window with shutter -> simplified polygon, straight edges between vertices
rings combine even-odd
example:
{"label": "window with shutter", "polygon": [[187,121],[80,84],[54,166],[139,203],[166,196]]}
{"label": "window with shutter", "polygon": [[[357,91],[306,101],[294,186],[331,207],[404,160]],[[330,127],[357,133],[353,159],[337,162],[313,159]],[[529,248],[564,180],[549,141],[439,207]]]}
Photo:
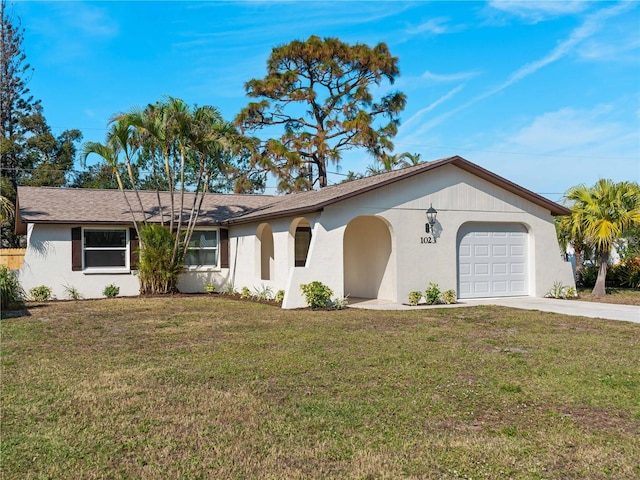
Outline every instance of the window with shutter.
{"label": "window with shutter", "polygon": [[220,268],[229,268],[229,233],[228,229],[222,228],[220,230]]}

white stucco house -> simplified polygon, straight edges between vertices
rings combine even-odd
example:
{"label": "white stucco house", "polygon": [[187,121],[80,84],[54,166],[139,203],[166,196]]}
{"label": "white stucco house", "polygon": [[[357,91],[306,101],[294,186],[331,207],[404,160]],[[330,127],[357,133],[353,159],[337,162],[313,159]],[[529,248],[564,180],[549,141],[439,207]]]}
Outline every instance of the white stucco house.
{"label": "white stucco house", "polygon": [[[543,296],[557,280],[566,285],[575,285],[570,264],[562,260],[554,228],[554,216],[570,214],[567,209],[460,157],[456,156],[317,190],[280,196],[217,194],[206,194],[192,250],[178,288],[185,292],[203,291],[206,283],[263,289],[286,290],[283,309],[306,306],[299,285],[317,280],[329,286],[336,296],[378,299],[406,303],[411,291],[425,290],[432,281],[443,290],[456,289],[459,299],[507,296]],[[137,240],[122,192],[115,190],[70,189],[19,187],[16,231],[27,234],[27,250],[19,278],[25,290],[44,284],[51,287],[56,298],[64,298],[65,286],[74,286],[85,298],[100,297],[106,284],[118,284],[121,295],[137,295],[139,286],[135,271]],[[159,221],[156,192],[140,192],[145,210],[152,220]],[[437,212],[436,221],[430,226],[426,213],[432,206]],[[133,191],[128,193],[134,206]]]}

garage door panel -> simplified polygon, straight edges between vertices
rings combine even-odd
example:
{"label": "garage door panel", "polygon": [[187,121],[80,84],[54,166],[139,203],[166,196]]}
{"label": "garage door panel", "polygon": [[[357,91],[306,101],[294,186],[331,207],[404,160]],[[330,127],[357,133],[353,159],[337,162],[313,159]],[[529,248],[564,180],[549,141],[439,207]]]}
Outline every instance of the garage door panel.
{"label": "garage door panel", "polygon": [[528,294],[527,267],[528,235],[524,226],[517,224],[470,224],[463,227],[459,233],[458,252],[458,287],[460,298],[466,298],[524,295]]}
{"label": "garage door panel", "polygon": [[507,255],[508,250],[506,245],[493,245],[492,248],[492,253],[493,257],[506,257]]}
{"label": "garage door panel", "polygon": [[493,290],[494,294],[498,295],[508,293],[508,283],[505,281],[493,282],[492,287],[493,285]]}
{"label": "garage door panel", "polygon": [[494,276],[502,275],[506,275],[508,270],[508,265],[505,263],[493,263],[492,266],[492,272]]}
{"label": "garage door panel", "polygon": [[518,274],[522,274],[522,276],[525,272],[525,267],[524,263],[514,262],[510,264],[510,273],[513,275]]}
{"label": "garage door panel", "polygon": [[489,264],[483,263],[478,263],[474,265],[474,273],[476,276],[481,275],[488,275],[489,273]]}

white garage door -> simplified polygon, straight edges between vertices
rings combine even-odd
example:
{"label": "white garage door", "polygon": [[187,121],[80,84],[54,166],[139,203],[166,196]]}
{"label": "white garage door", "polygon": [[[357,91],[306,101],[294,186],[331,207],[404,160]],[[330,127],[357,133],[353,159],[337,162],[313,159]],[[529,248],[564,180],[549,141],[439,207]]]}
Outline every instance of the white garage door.
{"label": "white garage door", "polygon": [[528,270],[527,266],[528,236],[526,228],[519,224],[469,224],[463,226],[458,235],[458,294],[460,298],[475,298],[528,295]]}

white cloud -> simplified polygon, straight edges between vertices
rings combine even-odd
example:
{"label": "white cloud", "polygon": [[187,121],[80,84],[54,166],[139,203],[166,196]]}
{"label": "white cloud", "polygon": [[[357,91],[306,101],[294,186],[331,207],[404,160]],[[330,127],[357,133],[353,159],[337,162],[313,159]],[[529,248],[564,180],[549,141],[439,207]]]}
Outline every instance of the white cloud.
{"label": "white cloud", "polygon": [[81,60],[95,54],[96,45],[105,43],[120,34],[119,23],[116,19],[109,16],[105,9],[94,5],[81,2],[56,2],[48,3],[42,2],[42,8],[46,8],[46,15],[37,16],[29,22],[28,34],[33,38],[38,37],[42,39],[39,47],[42,52],[48,52],[44,56],[48,64],[63,64],[76,65]]}
{"label": "white cloud", "polygon": [[434,18],[415,26],[412,26],[407,29],[407,33],[413,35],[426,33],[438,35],[441,34],[448,33],[449,28],[446,24],[449,19],[442,17],[437,17],[439,18]]}
{"label": "white cloud", "polygon": [[620,137],[620,133],[624,131],[623,125],[603,118],[611,111],[611,106],[601,106],[591,111],[579,110],[571,108],[564,108],[554,112],[549,112],[535,118],[531,124],[521,129],[509,139],[509,143],[525,151],[563,152],[567,153],[578,147],[586,148],[604,144]]}
{"label": "white cloud", "polygon": [[630,125],[619,120],[618,111],[626,101],[621,100],[617,105],[598,105],[591,109],[564,108],[537,116],[530,123],[503,137],[501,141],[472,153],[469,158],[487,168],[539,193],[546,193],[556,201],[570,187],[580,183],[593,184],[600,178],[610,178],[616,181],[629,180],[637,181],[640,177],[640,121]]}
{"label": "white cloud", "polygon": [[513,15],[530,22],[535,23],[559,16],[568,15],[572,15],[583,11],[588,7],[588,3],[580,0],[562,1],[534,1],[512,0],[493,0],[488,3],[490,8]]}
{"label": "white cloud", "polygon": [[60,18],[57,20],[63,22],[64,28],[67,33],[81,34],[83,37],[108,39],[118,35],[119,31],[118,23],[113,18],[109,17],[104,8],[100,8],[94,4],[89,4],[82,2],[73,2],[69,3],[63,2],[56,5]]}
{"label": "white cloud", "polygon": [[628,5],[620,4],[607,9],[603,9],[587,17],[581,26],[573,30],[570,36],[566,39],[558,44],[554,49],[541,59],[535,61],[524,65],[516,71],[501,85],[485,94],[485,96],[492,95],[506,88],[516,82],[532,74],[550,64],[566,56],[573,50],[583,41],[595,34],[603,25],[608,18],[616,16],[627,10]]}
{"label": "white cloud", "polygon": [[638,61],[638,51],[640,48],[640,37],[637,36],[625,39],[620,38],[616,41],[609,42],[599,41],[589,41],[580,47],[577,53],[582,59],[590,61]]}
{"label": "white cloud", "polygon": [[[421,109],[410,117],[407,121],[402,123],[400,129],[399,136],[402,138],[404,132],[408,131],[410,127],[423,118],[425,114],[433,110],[440,105],[453,97],[464,88],[464,83],[454,88],[441,97],[436,100],[427,106]],[[403,139],[406,141],[406,138]]]}
{"label": "white cloud", "polygon": [[458,81],[466,80],[472,78],[478,74],[477,72],[462,72],[450,74],[438,74],[431,72],[427,70],[421,76],[421,78],[432,82],[441,83],[451,82]]}
{"label": "white cloud", "polygon": [[609,18],[616,17],[629,9],[630,3],[621,3],[609,8],[603,9],[588,16],[582,24],[571,32],[570,36],[559,43],[555,48],[542,58],[526,64],[517,69],[503,82],[497,86],[473,98],[464,104],[442,114],[422,126],[415,134],[419,136],[454,115],[469,108],[475,104],[500,92],[523,79],[534,74],[539,70],[565,57],[574,51],[580,45],[601,29]]}

